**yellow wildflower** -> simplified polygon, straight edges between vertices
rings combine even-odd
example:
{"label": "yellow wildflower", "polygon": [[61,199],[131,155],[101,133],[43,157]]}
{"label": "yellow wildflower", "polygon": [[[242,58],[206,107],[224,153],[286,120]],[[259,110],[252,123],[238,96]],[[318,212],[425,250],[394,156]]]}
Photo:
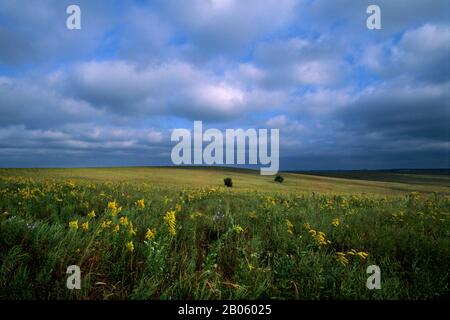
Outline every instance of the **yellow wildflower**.
{"label": "yellow wildflower", "polygon": [[340,221],[339,218],[336,218],[332,220],[332,224],[334,227],[338,227],[340,225]]}
{"label": "yellow wildflower", "polygon": [[156,231],[153,229],[147,228],[146,235],[145,234],[145,239],[149,241],[153,239],[155,237]]}
{"label": "yellow wildflower", "polygon": [[128,218],[125,216],[121,217],[120,216],[119,222],[121,225],[126,226],[129,224]]}
{"label": "yellow wildflower", "polygon": [[345,266],[346,265],[347,265],[349,261],[348,260],[346,257],[346,254],[343,252],[337,252],[336,255],[336,260],[341,263],[341,264]]}
{"label": "yellow wildflower", "polygon": [[130,221],[129,235],[132,237],[136,235],[137,233],[137,228],[133,226],[133,225]]}
{"label": "yellow wildflower", "polygon": [[69,224],[69,228],[72,229],[77,230],[79,226],[78,225],[78,220],[72,220],[74,221],[70,221]]}
{"label": "yellow wildflower", "polygon": [[116,233],[120,231],[120,225],[116,225],[113,229],[112,232],[115,233]]}
{"label": "yellow wildflower", "polygon": [[145,204],[144,199],[141,199],[136,201],[136,205],[141,208],[144,208],[145,206]]}
{"label": "yellow wildflower", "polygon": [[129,251],[132,252],[134,251],[134,246],[133,241],[129,241],[131,242],[128,242],[126,246]]}
{"label": "yellow wildflower", "polygon": [[95,211],[93,209],[92,211],[88,213],[88,217],[91,218],[91,219],[96,217]]}
{"label": "yellow wildflower", "polygon": [[293,226],[292,222],[291,222],[287,219],[286,218],[287,231],[289,234],[293,234],[293,230],[294,226]]}
{"label": "yellow wildflower", "polygon": [[85,222],[84,222],[81,226],[83,230],[87,231],[89,228],[89,222],[87,221]]}
{"label": "yellow wildflower", "polygon": [[237,225],[233,225],[233,229],[236,233],[240,233],[244,232],[244,230],[238,223]]}
{"label": "yellow wildflower", "polygon": [[176,214],[175,210],[166,212],[164,219],[168,227],[169,234],[172,236],[175,236],[176,234]]}
{"label": "yellow wildflower", "polygon": [[108,202],[108,208],[111,212],[111,214],[113,217],[117,215],[117,213],[121,211],[122,208],[121,207],[117,207],[117,203],[115,200],[111,202]]}
{"label": "yellow wildflower", "polygon": [[368,253],[364,252],[358,252],[357,254],[360,258],[365,259],[368,257]]}
{"label": "yellow wildflower", "polygon": [[310,235],[312,236],[317,243],[318,245],[325,246],[332,243],[328,239],[327,241],[325,233],[311,229],[312,230],[309,230]]}
{"label": "yellow wildflower", "polygon": [[103,229],[107,228],[111,225],[112,221],[110,220],[105,220],[107,221],[103,221],[101,225],[102,230]]}

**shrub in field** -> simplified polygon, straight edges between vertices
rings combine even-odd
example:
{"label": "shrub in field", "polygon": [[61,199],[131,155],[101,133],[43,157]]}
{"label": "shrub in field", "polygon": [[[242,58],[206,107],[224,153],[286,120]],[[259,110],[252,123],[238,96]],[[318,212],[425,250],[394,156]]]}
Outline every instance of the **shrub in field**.
{"label": "shrub in field", "polygon": [[233,185],[232,179],[228,177],[229,178],[225,178],[224,181],[224,185],[228,187],[232,187]]}
{"label": "shrub in field", "polygon": [[281,175],[276,175],[276,177],[274,179],[275,182],[277,182],[281,183],[285,180],[284,179]]}

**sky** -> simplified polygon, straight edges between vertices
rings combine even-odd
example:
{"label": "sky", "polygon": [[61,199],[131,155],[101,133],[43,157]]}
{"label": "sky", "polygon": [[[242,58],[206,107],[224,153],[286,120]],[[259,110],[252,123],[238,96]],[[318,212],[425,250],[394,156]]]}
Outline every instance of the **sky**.
{"label": "sky", "polygon": [[[170,153],[175,143],[169,139],[174,128],[192,129],[194,120],[201,120],[206,128],[280,128],[280,169],[285,170],[328,170],[410,168],[449,168],[450,78],[450,2],[446,0],[334,0],[216,0],[96,1],[32,0],[24,1],[2,0],[0,4],[0,167],[65,167],[171,165]],[[81,30],[68,30],[66,9],[71,3],[81,7]],[[368,30],[366,8],[373,3],[381,8],[381,30]]]}

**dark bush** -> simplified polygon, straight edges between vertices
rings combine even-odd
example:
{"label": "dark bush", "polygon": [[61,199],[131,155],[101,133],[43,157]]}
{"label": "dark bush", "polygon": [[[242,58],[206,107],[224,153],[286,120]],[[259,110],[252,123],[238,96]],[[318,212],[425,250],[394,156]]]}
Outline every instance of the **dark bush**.
{"label": "dark bush", "polygon": [[232,179],[230,178],[225,178],[224,181],[225,186],[230,187],[232,187],[233,183],[232,184]]}
{"label": "dark bush", "polygon": [[280,175],[276,175],[275,179],[273,180],[276,182],[282,183],[284,180],[284,178]]}

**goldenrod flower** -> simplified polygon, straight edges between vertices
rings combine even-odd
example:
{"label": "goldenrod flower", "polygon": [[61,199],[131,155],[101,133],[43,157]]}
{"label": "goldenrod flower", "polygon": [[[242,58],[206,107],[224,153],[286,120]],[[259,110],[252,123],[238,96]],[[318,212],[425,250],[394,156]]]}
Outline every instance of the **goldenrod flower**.
{"label": "goldenrod flower", "polygon": [[238,223],[237,225],[233,225],[233,229],[236,233],[240,233],[244,232],[244,230]]}
{"label": "goldenrod flower", "polygon": [[112,223],[112,221],[110,220],[105,220],[107,221],[103,221],[101,225],[101,228],[104,229],[109,227]]}
{"label": "goldenrod flower", "polygon": [[176,234],[176,214],[175,210],[166,212],[164,219],[168,227],[169,234],[172,236],[175,236]]}
{"label": "goldenrod flower", "polygon": [[306,230],[310,230],[311,228],[310,224],[308,223],[304,223],[303,226]]}
{"label": "goldenrod flower", "polygon": [[85,222],[84,222],[81,226],[83,230],[87,231],[89,228],[89,222],[87,221]]}
{"label": "goldenrod flower", "polygon": [[129,235],[132,237],[136,235],[137,233],[137,228],[133,226],[133,225],[130,221]]}
{"label": "goldenrod flower", "polygon": [[128,218],[125,216],[121,217],[120,216],[119,222],[121,225],[126,226],[129,224]]}
{"label": "goldenrod flower", "polygon": [[74,220],[69,222],[69,227],[70,229],[77,230],[79,226],[78,225],[78,220]]}
{"label": "goldenrod flower", "polygon": [[153,239],[155,237],[156,231],[153,229],[147,228],[146,235],[145,234],[145,239],[149,241]]}
{"label": "goldenrod flower", "polygon": [[333,219],[331,224],[335,227],[338,227],[340,225],[340,221],[339,218],[334,218],[336,219]]}
{"label": "goldenrod flower", "polygon": [[348,260],[346,257],[345,253],[343,252],[337,252],[336,255],[336,260],[341,263],[341,264],[345,266],[346,265],[347,265],[349,261]]}
{"label": "goldenrod flower", "polygon": [[293,234],[293,230],[294,226],[288,219],[286,219],[287,231],[289,234]]}
{"label": "goldenrod flower", "polygon": [[111,202],[108,202],[108,209],[113,210],[117,209],[117,204],[115,200]]}
{"label": "goldenrod flower", "polygon": [[131,242],[128,242],[126,246],[129,251],[132,252],[134,251],[134,246],[133,241],[129,241]]}
{"label": "goldenrod flower", "polygon": [[112,232],[114,233],[118,233],[120,230],[120,225],[116,225],[113,229]]}
{"label": "goldenrod flower", "polygon": [[91,218],[91,219],[96,217],[95,211],[93,209],[92,211],[88,213],[88,217]]}
{"label": "goldenrod flower", "polygon": [[141,199],[136,201],[136,205],[141,208],[144,208],[145,206],[145,204],[144,199]]}
{"label": "goldenrod flower", "polygon": [[287,219],[286,218],[286,223],[288,228],[293,228],[294,227],[292,223]]}
{"label": "goldenrod flower", "polygon": [[309,229],[309,234],[313,237],[317,244],[321,246],[325,246],[332,243],[328,239],[327,241],[325,233],[319,231],[318,233],[315,229],[311,229],[310,231]]}
{"label": "goldenrod flower", "polygon": [[368,253],[364,252],[358,252],[357,254],[360,258],[365,259],[368,257]]}
{"label": "goldenrod flower", "polygon": [[121,211],[122,208],[121,207],[117,207],[117,203],[115,200],[111,202],[108,202],[108,208],[111,212],[111,214],[113,217],[117,215],[117,213]]}

